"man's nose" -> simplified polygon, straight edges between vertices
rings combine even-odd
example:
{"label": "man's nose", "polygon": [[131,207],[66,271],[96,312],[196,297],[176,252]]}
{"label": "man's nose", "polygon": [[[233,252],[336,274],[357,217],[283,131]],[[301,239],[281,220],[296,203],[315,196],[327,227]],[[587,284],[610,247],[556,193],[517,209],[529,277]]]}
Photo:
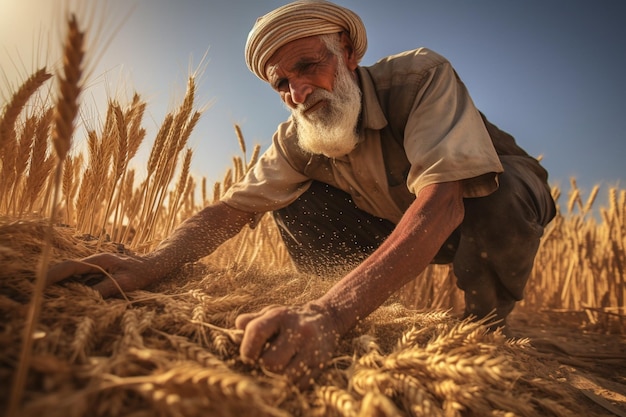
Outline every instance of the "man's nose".
{"label": "man's nose", "polygon": [[293,82],[289,84],[291,100],[296,105],[304,103],[309,95],[313,92],[313,88],[310,84],[301,82]]}

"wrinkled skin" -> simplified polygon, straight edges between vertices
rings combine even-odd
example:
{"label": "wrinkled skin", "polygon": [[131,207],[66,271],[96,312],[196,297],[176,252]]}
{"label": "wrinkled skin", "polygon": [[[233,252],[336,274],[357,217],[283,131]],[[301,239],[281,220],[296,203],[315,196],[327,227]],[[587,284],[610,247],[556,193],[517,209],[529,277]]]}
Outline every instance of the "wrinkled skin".
{"label": "wrinkled skin", "polygon": [[431,261],[445,240],[460,223],[463,217],[462,187],[459,181],[425,186],[392,233],[372,255],[338,282],[325,294],[316,300],[302,306],[282,307],[270,306],[257,313],[241,315],[237,320],[237,327],[245,330],[240,350],[242,358],[250,362],[258,362],[271,371],[284,373],[301,388],[306,388],[331,358],[339,338],[383,303],[392,294],[422,271]]}
{"label": "wrinkled skin", "polygon": [[90,256],[81,260],[69,260],[54,266],[49,271],[47,277],[47,285],[52,284],[73,276],[81,276],[83,281],[101,293],[103,297],[109,297],[118,293],[121,289],[125,292],[143,288],[151,284],[159,275],[148,258],[105,253]]}
{"label": "wrinkled skin", "polygon": [[106,253],[94,255],[80,260],[68,260],[54,266],[48,271],[47,284],[53,284],[74,277],[80,277],[105,297],[142,288],[158,281],[185,264],[196,261],[212,252],[224,242],[238,233],[244,225],[252,221],[254,215],[230,207],[223,203],[218,202],[205,208],[179,226],[170,237],[163,241],[155,251],[143,256],[129,256]]}
{"label": "wrinkled skin", "polygon": [[257,363],[269,371],[286,375],[289,379],[301,388],[305,388],[311,384],[332,357],[339,339],[339,332],[329,314],[313,304],[307,304],[300,306],[270,306],[258,312],[240,315],[236,321],[236,327],[245,330],[240,352],[242,360],[249,363]]}

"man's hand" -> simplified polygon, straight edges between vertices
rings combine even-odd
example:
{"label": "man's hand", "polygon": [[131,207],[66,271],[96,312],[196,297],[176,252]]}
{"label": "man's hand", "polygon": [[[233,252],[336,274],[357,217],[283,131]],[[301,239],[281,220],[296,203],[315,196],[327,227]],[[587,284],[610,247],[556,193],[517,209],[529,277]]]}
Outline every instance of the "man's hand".
{"label": "man's hand", "polygon": [[[90,256],[81,260],[69,260],[53,266],[47,273],[47,284],[49,285],[69,278],[82,276],[84,281],[102,294],[104,298],[120,293],[120,289],[125,292],[143,288],[160,278],[161,274],[157,274],[157,270],[147,258],[141,257],[133,257],[108,253],[103,253]],[[95,281],[94,283],[88,281]]]}
{"label": "man's hand", "polygon": [[270,306],[257,313],[245,314],[239,316],[236,321],[236,328],[245,329],[240,351],[243,360],[252,363],[257,362],[270,372],[282,373],[301,388],[308,387],[330,360],[336,347],[340,336],[330,314],[319,307],[311,304],[306,305],[285,307]]}

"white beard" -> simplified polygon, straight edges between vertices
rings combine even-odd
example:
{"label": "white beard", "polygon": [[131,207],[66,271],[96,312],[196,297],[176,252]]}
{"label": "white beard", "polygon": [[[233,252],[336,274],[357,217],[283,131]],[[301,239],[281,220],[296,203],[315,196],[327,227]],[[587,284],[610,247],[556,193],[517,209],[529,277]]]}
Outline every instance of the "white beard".
{"label": "white beard", "polygon": [[[353,78],[344,61],[339,57],[338,68],[332,93],[322,89],[317,89],[307,98],[306,102],[291,110],[296,125],[300,147],[306,151],[316,154],[321,154],[331,158],[336,158],[348,154],[354,149],[358,142],[357,124],[361,108],[361,92],[356,82]],[[307,109],[321,100],[327,101],[324,106],[310,113],[306,114]]]}

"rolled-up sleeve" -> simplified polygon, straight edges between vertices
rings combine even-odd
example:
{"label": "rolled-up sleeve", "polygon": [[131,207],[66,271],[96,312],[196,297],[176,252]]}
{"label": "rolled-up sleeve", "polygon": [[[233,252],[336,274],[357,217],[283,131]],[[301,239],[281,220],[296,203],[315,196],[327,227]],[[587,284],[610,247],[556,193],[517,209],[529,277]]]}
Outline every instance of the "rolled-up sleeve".
{"label": "rolled-up sleeve", "polygon": [[410,191],[417,195],[422,188],[429,184],[460,180],[464,181],[464,197],[477,197],[487,195],[497,189],[497,174],[502,172],[502,166],[481,117],[464,85],[457,76],[451,65],[446,61],[430,68],[425,74],[422,85],[411,110],[404,134],[404,142],[406,153],[411,165],[406,185]]}
{"label": "rolled-up sleeve", "polygon": [[262,155],[254,166],[246,174],[241,180],[232,185],[220,200],[226,204],[240,210],[260,214],[285,207],[294,201],[309,187],[311,180],[296,168],[294,162],[289,159],[281,145],[280,137],[284,138],[288,135],[287,140],[296,140],[295,136],[289,134],[291,127],[289,123],[283,123],[275,134],[271,145]]}

